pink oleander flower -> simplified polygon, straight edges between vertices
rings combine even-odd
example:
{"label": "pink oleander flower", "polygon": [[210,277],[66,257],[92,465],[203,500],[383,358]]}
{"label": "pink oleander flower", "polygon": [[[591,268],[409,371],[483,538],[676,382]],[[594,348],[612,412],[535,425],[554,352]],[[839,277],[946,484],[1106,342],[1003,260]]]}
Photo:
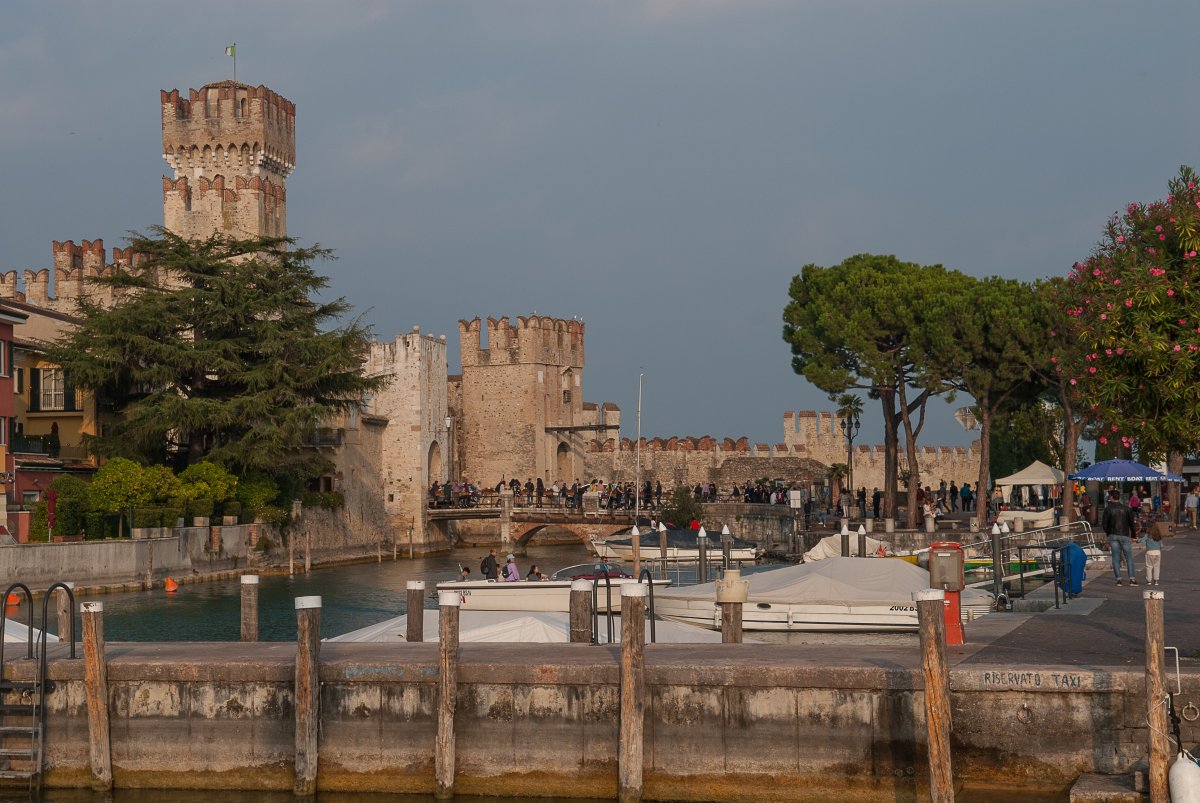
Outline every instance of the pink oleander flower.
{"label": "pink oleander flower", "polygon": [[1097,370],[1095,366],[1091,366],[1088,370],[1089,370],[1089,373],[1094,374],[1095,374]]}
{"label": "pink oleander flower", "polygon": [[1106,437],[1102,436],[1098,439],[1101,444],[1107,444],[1108,442]]}
{"label": "pink oleander flower", "polygon": [[1160,240],[1165,240],[1166,238],[1165,234],[1160,234],[1159,237]]}
{"label": "pink oleander flower", "polygon": [[1174,351],[1177,352],[1181,351],[1181,346],[1177,343],[1174,347]]}
{"label": "pink oleander flower", "polygon": [[1071,385],[1076,385],[1077,383],[1076,379],[1071,379],[1070,382]]}
{"label": "pink oleander flower", "polygon": [[1119,428],[1118,429],[1118,425],[1114,425],[1116,424],[1112,425],[1111,429],[1113,432],[1117,432]]}
{"label": "pink oleander flower", "polygon": [[1123,348],[1117,348],[1116,351],[1117,355],[1121,355],[1125,352]]}
{"label": "pink oleander flower", "polygon": [[1050,359],[1051,363],[1056,364],[1057,362],[1057,357],[1052,356]]}
{"label": "pink oleander flower", "polygon": [[1169,296],[1173,296],[1176,292],[1172,289],[1168,289],[1167,294]]}
{"label": "pink oleander flower", "polygon": [[[1107,320],[1107,316],[1104,312],[1100,315],[1100,319],[1103,320]],[[1200,329],[1197,330],[1200,331]]]}
{"label": "pink oleander flower", "polygon": [[1158,232],[1163,232],[1163,227],[1161,224],[1157,225],[1156,224],[1155,231]]}
{"label": "pink oleander flower", "polygon": [[1115,279],[1113,283],[1114,285],[1118,285],[1118,287],[1121,283],[1120,279]]}
{"label": "pink oleander flower", "polygon": [[1106,356],[1112,356],[1113,352],[1112,348],[1108,348],[1107,350],[1106,348]]}
{"label": "pink oleander flower", "polygon": [[[1125,238],[1123,237],[1125,236],[1119,236],[1115,239],[1117,243],[1124,243]],[[1197,205],[1200,206],[1200,204]]]}

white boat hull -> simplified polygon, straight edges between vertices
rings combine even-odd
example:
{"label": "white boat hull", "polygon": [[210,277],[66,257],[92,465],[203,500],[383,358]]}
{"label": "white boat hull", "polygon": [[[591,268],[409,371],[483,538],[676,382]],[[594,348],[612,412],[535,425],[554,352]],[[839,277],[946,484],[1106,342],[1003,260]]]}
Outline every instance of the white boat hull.
{"label": "white boat hull", "polygon": [[[816,632],[898,632],[915,631],[918,627],[916,605],[873,603],[751,603],[743,605],[743,629],[751,631]],[[721,610],[715,600],[680,599],[658,596],[655,600],[655,613],[663,619],[691,624],[711,629],[721,629]]]}
{"label": "white boat hull", "polygon": [[[494,582],[486,581],[462,581],[437,583],[437,591],[455,590],[460,593],[460,606],[462,610],[497,611],[569,612],[571,580]],[[620,586],[626,583],[637,583],[634,578],[615,578],[610,580],[612,588],[612,606],[615,611],[620,609]],[[602,580],[597,593],[597,610],[608,611],[608,593]],[[656,589],[670,587],[671,580],[653,580]]]}

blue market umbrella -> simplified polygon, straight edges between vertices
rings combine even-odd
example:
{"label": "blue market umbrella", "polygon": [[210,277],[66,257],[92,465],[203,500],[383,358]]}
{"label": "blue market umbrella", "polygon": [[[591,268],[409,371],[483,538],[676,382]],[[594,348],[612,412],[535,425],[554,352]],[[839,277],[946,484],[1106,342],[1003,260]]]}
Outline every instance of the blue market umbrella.
{"label": "blue market umbrella", "polygon": [[1143,464],[1134,461],[1121,459],[1112,459],[1099,462],[1068,477],[1072,480],[1083,481],[1090,480],[1116,482],[1183,482],[1183,478],[1174,474],[1163,474]]}

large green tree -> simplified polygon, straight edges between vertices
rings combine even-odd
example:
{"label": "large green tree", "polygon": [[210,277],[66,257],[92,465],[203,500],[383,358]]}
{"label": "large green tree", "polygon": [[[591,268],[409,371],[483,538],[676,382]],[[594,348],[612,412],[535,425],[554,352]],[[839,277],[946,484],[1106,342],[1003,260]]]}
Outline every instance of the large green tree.
{"label": "large green tree", "polygon": [[[1076,385],[1086,383],[1091,415],[1102,424],[1100,438],[1135,450],[1142,459],[1167,459],[1171,470],[1181,470],[1183,454],[1195,450],[1200,424],[1200,398],[1194,390],[1200,382],[1200,257],[1200,177],[1186,165],[1169,181],[1167,198],[1150,203],[1132,203],[1106,223],[1101,240],[1089,258],[1075,265],[1069,275],[1066,311],[1076,320],[1073,334],[1085,347],[1082,360],[1068,363],[1063,370]],[[1175,507],[1178,511],[1177,488],[1173,490]]]}
{"label": "large green tree", "polygon": [[991,433],[996,417],[1013,399],[1022,396],[1036,396],[1040,384],[1031,367],[1045,339],[1045,325],[1039,315],[1035,288],[1029,284],[997,277],[979,279],[957,273],[957,301],[944,311],[941,324],[948,329],[937,333],[937,339],[925,345],[939,353],[949,382],[955,390],[971,396],[974,401],[973,410],[980,423],[980,468],[976,483],[976,511],[982,522],[988,502]]}
{"label": "large green tree", "polygon": [[[889,256],[860,254],[829,268],[808,264],[790,282],[790,300],[785,309],[783,337],[791,345],[793,370],[831,395],[859,388],[881,403],[884,421],[885,472],[884,515],[895,516],[895,496],[898,473],[899,433],[903,425],[910,474],[920,476],[917,444],[928,399],[946,389],[940,366],[925,344],[938,340],[936,331],[943,327],[939,317],[950,307],[955,274],[939,266],[925,267]],[[911,483],[907,493],[910,524],[915,527],[917,483]]]}
{"label": "large green tree", "polygon": [[323,470],[325,462],[315,451],[303,448],[307,437],[381,381],[364,377],[361,368],[370,333],[357,321],[342,322],[350,308],[343,299],[318,300],[328,281],[314,270],[313,262],[332,256],[325,248],[297,248],[294,239],[270,237],[236,239],[220,234],[194,241],[158,228],[153,236],[136,235],[131,241],[138,268],[100,276],[92,281],[112,291],[117,301],[110,307],[85,298],[80,305],[81,325],[50,348],[48,357],[62,366],[78,386],[95,392],[103,407],[120,414],[109,430],[93,439],[93,448],[104,457],[125,456],[146,463],[174,462],[181,467],[207,459],[237,471],[261,469],[276,475],[302,476]]}

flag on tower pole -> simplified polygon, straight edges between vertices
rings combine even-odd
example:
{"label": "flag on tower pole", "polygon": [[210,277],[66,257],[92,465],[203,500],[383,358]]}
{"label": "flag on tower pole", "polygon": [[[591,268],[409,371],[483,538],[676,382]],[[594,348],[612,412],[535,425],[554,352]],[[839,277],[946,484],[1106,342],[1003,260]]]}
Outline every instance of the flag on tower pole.
{"label": "flag on tower pole", "polygon": [[235,43],[225,47],[225,55],[229,56],[233,58],[233,79],[236,83],[236,43]]}

